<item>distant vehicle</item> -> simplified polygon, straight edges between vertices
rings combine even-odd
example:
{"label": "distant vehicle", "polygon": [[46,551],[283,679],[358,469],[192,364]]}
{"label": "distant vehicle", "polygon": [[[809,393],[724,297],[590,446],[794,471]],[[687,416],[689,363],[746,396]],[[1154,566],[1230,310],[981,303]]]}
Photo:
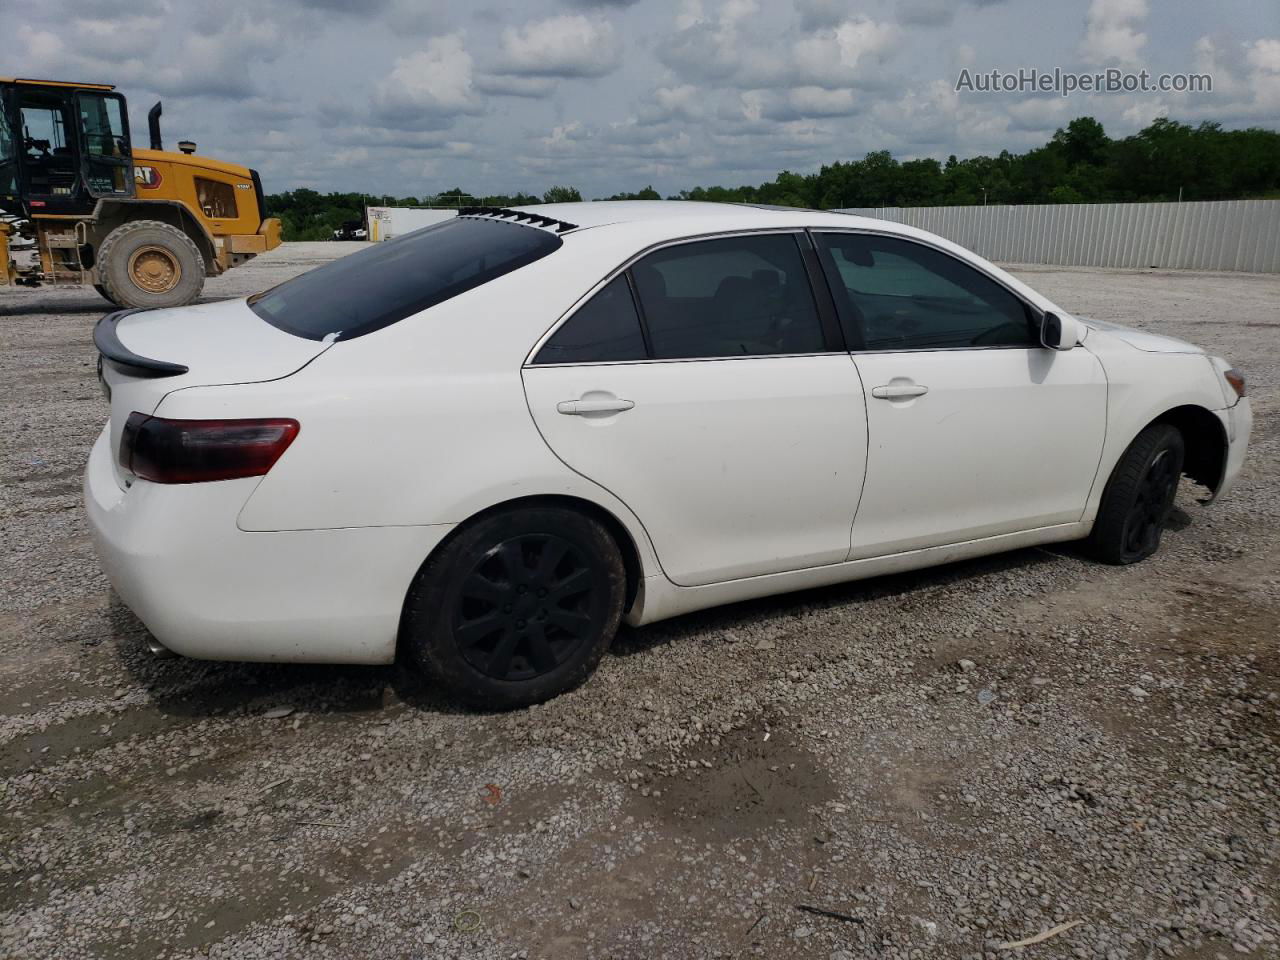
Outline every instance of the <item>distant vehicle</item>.
{"label": "distant vehicle", "polygon": [[333,230],[333,241],[364,241],[368,239],[368,232],[363,221],[359,220],[345,221],[338,229]]}
{"label": "distant vehicle", "polygon": [[714,605],[1072,539],[1106,563],[1136,563],[1155,552],[1182,475],[1222,497],[1240,473],[1252,423],[1243,377],[1226,362],[1178,339],[1076,318],[994,265],[937,236],[899,224],[838,214],[697,203],[596,203],[462,209],[456,218],[334,261],[249,299],[102,319],[94,331],[112,414],[89,458],[85,487],[90,525],[109,580],[166,649],[198,658],[378,663],[409,654],[460,697],[494,707],[534,703],[571,688],[594,671],[622,619],[636,626]]}
{"label": "distant vehicle", "polygon": [[35,241],[36,258],[11,258],[16,232],[0,223],[0,285],[92,285],[107,300],[119,306],[142,308],[179,306],[198,299],[206,276],[216,276],[280,244],[280,220],[263,217],[264,197],[259,174],[245,167],[193,155],[197,145],[180,140],[178,152],[163,151],[159,126],[161,107],[157,102],[149,114],[151,150],[132,146],[126,101],[111,85],[0,78],[0,211],[27,222],[25,236]]}

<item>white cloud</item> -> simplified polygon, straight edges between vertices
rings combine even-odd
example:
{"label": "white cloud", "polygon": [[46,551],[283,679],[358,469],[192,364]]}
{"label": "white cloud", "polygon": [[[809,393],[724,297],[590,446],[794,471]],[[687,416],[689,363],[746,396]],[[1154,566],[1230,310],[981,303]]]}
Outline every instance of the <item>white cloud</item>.
{"label": "white cloud", "polygon": [[691,83],[659,87],[640,100],[637,106],[638,122],[645,125],[657,125],[675,122],[695,122],[703,117],[706,98],[704,91]]}
{"label": "white cloud", "polygon": [[707,81],[729,79],[747,63],[759,64],[768,58],[766,51],[745,36],[741,23],[747,11],[743,6],[744,0],[726,0],[714,16],[707,16],[701,0],[686,0],[675,20],[675,31],[661,39],[657,48],[658,56],[684,78]]}
{"label": "white cloud", "polygon": [[1255,41],[1251,44],[1246,46],[1246,59],[1249,64],[1259,70],[1274,73],[1280,73],[1280,39],[1264,38]]}
{"label": "white cloud", "polygon": [[519,29],[509,27],[503,31],[498,63],[493,73],[540,77],[601,77],[615,70],[621,62],[621,46],[610,22],[601,18],[582,15],[563,15],[528,23]]}
{"label": "white cloud", "polygon": [[38,63],[54,61],[63,55],[65,47],[61,39],[51,31],[38,30],[26,24],[21,24],[16,33],[25,46],[27,57]]}
{"label": "white cloud", "polygon": [[479,111],[480,103],[473,86],[472,59],[464,48],[461,34],[451,34],[431,39],[425,49],[394,60],[392,70],[377,86],[373,99],[377,116],[390,126],[401,126],[408,129],[429,127],[443,119]]}
{"label": "white cloud", "polygon": [[832,29],[824,30],[797,40],[793,46],[793,61],[797,73],[810,78],[813,84],[826,87],[845,87],[859,78],[859,68],[880,59],[883,54],[889,51],[901,32],[896,25],[860,17],[843,23]]}
{"label": "white cloud", "polygon": [[1148,0],[1092,0],[1086,19],[1086,34],[1080,45],[1080,54],[1088,63],[1099,64],[1111,63],[1132,64],[1140,62],[1141,51],[1147,42],[1147,35],[1138,29],[1149,13]]}

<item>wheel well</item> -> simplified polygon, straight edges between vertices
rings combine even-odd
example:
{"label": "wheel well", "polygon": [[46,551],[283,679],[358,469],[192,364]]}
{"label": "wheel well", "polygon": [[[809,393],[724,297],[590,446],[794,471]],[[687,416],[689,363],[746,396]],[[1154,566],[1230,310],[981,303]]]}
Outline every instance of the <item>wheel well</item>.
{"label": "wheel well", "polygon": [[[580,498],[561,495],[541,495],[518,498],[496,504],[474,514],[458,524],[424,559],[412,583],[416,583],[422,568],[433,555],[441,550],[455,537],[472,524],[495,513],[514,509],[553,506],[577,511],[595,519],[603,525],[617,545],[623,561],[626,578],[626,589],[624,613],[630,609],[637,596],[643,572],[638,550],[628,530],[612,513],[597,504]],[[401,661],[405,639],[405,624],[408,611],[408,595],[402,605],[396,644],[396,660]]]}
{"label": "wheel well", "polygon": [[1207,409],[1193,405],[1185,405],[1170,410],[1155,419],[1152,423],[1167,423],[1179,430],[1183,437],[1185,448],[1184,475],[1215,493],[1224,475],[1228,445],[1225,428],[1219,419]]}
{"label": "wheel well", "polygon": [[112,230],[124,223],[137,220],[154,220],[181,229],[196,245],[204,259],[206,276],[215,276],[218,269],[217,251],[211,237],[205,228],[183,204],[167,201],[105,201],[99,201],[90,229],[90,240],[96,251]]}
{"label": "wheel well", "polygon": [[574,510],[598,521],[607,530],[617,546],[623,561],[627,581],[624,612],[630,609],[637,595],[643,572],[638,549],[628,530],[612,513],[595,503],[576,497],[560,495],[541,495],[513,499],[489,507],[475,514],[458,524],[450,534],[435,547],[432,554],[439,551],[464,529],[477,521],[495,513],[524,508],[545,507],[551,506]]}

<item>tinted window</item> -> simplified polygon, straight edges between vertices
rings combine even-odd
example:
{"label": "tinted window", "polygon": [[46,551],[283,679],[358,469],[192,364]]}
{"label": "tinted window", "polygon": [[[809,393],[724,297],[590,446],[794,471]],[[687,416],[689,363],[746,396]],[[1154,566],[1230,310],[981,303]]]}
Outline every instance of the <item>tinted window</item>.
{"label": "tinted window", "polygon": [[701,241],[658,250],[635,265],[632,270],[655,358],[667,359],[822,352],[826,346],[798,244],[794,235],[756,235]]}
{"label": "tinted window", "polygon": [[105,95],[82,93],[77,95],[86,151],[91,157],[122,157],[129,155],[122,99],[117,95]]}
{"label": "tinted window", "polygon": [[625,276],[619,276],[609,283],[562,325],[544,345],[535,358],[534,363],[578,363],[645,359],[647,355],[636,308]]}
{"label": "tinted window", "polygon": [[1020,300],[1000,284],[952,256],[911,241],[871,235],[831,234],[821,236],[822,258],[840,307],[841,317],[849,343],[870,350],[901,350],[934,348],[1035,345],[1039,340],[1031,314]]}
{"label": "tinted window", "polygon": [[380,329],[544,257],[562,246],[563,239],[545,230],[504,221],[460,217],[426,229],[415,231],[314,269],[250,299],[249,304],[264,320],[287,332],[318,341],[335,334],[346,340]]}

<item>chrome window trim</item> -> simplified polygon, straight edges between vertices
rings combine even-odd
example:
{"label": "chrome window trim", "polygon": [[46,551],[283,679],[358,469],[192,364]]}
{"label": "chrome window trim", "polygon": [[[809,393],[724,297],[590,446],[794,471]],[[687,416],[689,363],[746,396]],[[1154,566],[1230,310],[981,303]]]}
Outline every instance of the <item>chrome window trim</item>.
{"label": "chrome window trim", "polygon": [[822,357],[849,357],[848,351],[823,351],[825,352],[773,354],[754,354],[717,357],[655,358],[638,360],[595,361],[552,363],[528,363],[521,369],[551,369],[571,367],[629,366],[653,364],[721,362],[760,361]]}

